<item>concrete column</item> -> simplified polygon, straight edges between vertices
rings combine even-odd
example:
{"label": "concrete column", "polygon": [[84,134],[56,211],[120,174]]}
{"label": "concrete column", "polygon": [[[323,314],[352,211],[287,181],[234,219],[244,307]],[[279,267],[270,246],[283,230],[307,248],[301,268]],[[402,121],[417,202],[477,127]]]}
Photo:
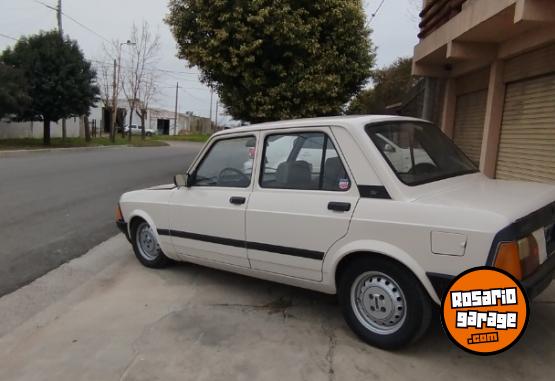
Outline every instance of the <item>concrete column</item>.
{"label": "concrete column", "polygon": [[423,107],[421,113],[421,118],[427,120],[431,120],[432,118],[433,102],[435,101],[433,85],[434,85],[432,77],[426,77],[424,80],[424,92]]}
{"label": "concrete column", "polygon": [[456,110],[456,80],[453,78],[449,78],[447,81],[445,91],[442,114],[441,121],[441,129],[449,138],[453,139],[454,135],[455,120]]}
{"label": "concrete column", "polygon": [[486,110],[484,129],[481,154],[480,169],[486,176],[493,178],[495,174],[501,129],[504,107],[505,91],[506,87],[503,80],[504,62],[499,60],[493,62],[490,68],[490,72]]}

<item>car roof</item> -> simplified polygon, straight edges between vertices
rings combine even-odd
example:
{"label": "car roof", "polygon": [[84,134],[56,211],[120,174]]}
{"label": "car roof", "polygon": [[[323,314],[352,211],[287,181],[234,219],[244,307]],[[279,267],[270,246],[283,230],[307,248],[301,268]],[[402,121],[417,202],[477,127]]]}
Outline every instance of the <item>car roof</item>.
{"label": "car roof", "polygon": [[417,121],[422,122],[423,120],[415,118],[409,117],[386,115],[350,115],[348,116],[341,116],[301,119],[282,121],[270,122],[239,127],[228,129],[217,133],[216,136],[241,133],[257,131],[267,129],[272,129],[295,128],[338,125],[348,128],[359,128],[368,124],[389,121]]}

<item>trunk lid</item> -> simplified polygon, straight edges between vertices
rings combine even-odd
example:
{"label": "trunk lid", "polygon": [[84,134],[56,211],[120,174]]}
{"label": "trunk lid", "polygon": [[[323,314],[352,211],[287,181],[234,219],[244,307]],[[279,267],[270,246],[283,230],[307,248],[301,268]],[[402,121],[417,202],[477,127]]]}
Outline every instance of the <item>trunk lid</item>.
{"label": "trunk lid", "polygon": [[491,212],[506,217],[511,223],[554,202],[555,198],[555,186],[547,184],[515,181],[493,180],[483,176],[473,176],[461,178],[465,180],[416,199],[415,202],[473,209]]}

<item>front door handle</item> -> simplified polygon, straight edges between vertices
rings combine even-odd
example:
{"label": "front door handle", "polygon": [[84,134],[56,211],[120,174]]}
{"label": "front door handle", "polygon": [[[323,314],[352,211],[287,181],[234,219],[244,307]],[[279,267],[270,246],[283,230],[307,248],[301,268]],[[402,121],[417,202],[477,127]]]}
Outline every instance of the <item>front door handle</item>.
{"label": "front door handle", "polygon": [[236,205],[242,205],[246,203],[246,198],[244,197],[231,197],[230,199],[230,203]]}
{"label": "front door handle", "polygon": [[328,209],[333,211],[346,212],[350,211],[351,207],[351,204],[349,203],[337,202],[330,202],[328,205]]}

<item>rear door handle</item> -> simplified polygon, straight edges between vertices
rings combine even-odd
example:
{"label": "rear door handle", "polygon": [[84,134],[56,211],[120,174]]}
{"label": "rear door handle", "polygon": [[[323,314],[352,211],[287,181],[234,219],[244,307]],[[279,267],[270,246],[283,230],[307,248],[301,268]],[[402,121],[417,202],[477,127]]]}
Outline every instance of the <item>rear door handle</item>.
{"label": "rear door handle", "polygon": [[328,205],[328,209],[333,211],[346,212],[350,211],[351,207],[351,204],[349,203],[337,202],[330,202]]}
{"label": "rear door handle", "polygon": [[230,199],[230,203],[236,205],[242,205],[246,203],[246,198],[244,197],[231,197]]}

